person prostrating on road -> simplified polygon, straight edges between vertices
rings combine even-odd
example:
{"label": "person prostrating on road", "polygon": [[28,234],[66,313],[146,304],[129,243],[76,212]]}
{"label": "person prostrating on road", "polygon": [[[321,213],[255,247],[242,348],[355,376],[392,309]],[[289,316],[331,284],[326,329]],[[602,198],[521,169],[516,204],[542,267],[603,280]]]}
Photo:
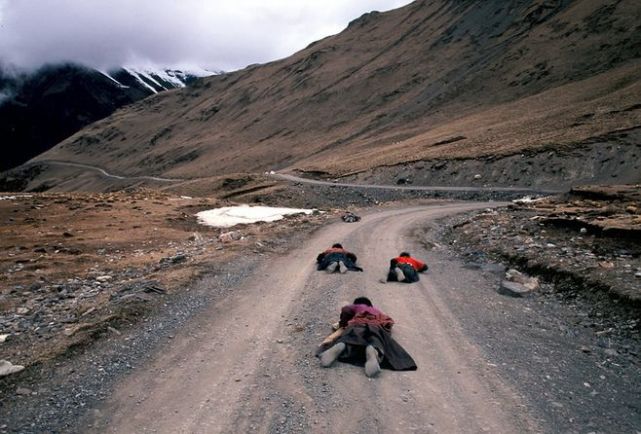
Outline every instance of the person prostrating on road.
{"label": "person prostrating on road", "polygon": [[412,257],[408,252],[401,252],[399,256],[390,260],[390,268],[387,277],[387,281],[396,281],[400,282],[411,283],[419,281],[419,273],[427,270],[428,266],[422,261]]}
{"label": "person prostrating on road", "polygon": [[316,261],[318,270],[324,270],[329,273],[339,272],[343,274],[349,270],[354,271],[362,271],[364,270],[356,265],[357,258],[355,254],[349,252],[339,243],[335,243],[328,249],[318,255]]}
{"label": "person prostrating on road", "polygon": [[416,370],[417,366],[411,356],[392,338],[391,331],[394,320],[373,305],[367,297],[357,297],[352,304],[344,306],[341,310],[338,330],[322,343],[317,351],[322,367],[330,367],[335,360],[364,366],[366,376],[371,377],[377,376],[382,368],[394,370]]}

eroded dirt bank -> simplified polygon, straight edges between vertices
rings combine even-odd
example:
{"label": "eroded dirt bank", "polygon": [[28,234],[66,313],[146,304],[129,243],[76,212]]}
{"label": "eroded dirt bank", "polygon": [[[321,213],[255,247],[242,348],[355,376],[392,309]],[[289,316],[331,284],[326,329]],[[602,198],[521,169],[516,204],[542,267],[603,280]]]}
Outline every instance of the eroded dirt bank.
{"label": "eroded dirt bank", "polygon": [[624,184],[641,182],[641,127],[597,137],[572,147],[558,147],[552,146],[542,151],[533,151],[502,156],[495,155],[484,158],[420,161],[390,166],[381,166],[359,174],[341,178],[359,183],[467,186],[498,186],[509,187],[513,186],[551,188],[566,190],[575,185],[584,184]]}
{"label": "eroded dirt bank", "polygon": [[[519,187],[546,190],[565,191],[577,184],[625,184],[641,182],[641,128],[632,128],[591,139],[571,146],[560,147],[551,145],[547,148],[514,154],[473,158],[425,160],[387,166],[383,165],[354,174],[337,178],[328,172],[300,172],[301,176],[362,184],[382,185],[476,187]],[[151,177],[127,177],[127,173],[104,174],[108,168],[85,166],[70,162],[37,161],[0,173],[0,190],[34,192],[51,190],[60,192],[80,190],[97,192],[145,186],[178,194],[199,195],[213,195],[238,199],[244,196],[266,198],[284,187],[272,178],[258,174],[232,174],[209,178],[181,179],[160,181]],[[314,191],[311,198],[300,198],[298,190],[284,195],[288,200],[300,202],[305,199],[308,205],[341,204],[363,201],[341,192],[337,198],[322,196],[327,190]],[[436,192],[432,197],[447,197],[466,200],[508,198],[506,194],[474,194],[454,192]],[[408,198],[408,193],[399,194],[389,191],[361,191],[362,199],[371,198],[370,203]],[[425,192],[411,196],[415,198],[426,197]]]}
{"label": "eroded dirt bank", "polygon": [[[599,432],[622,432],[638,430],[641,411],[634,396],[640,390],[639,371],[641,364],[641,255],[640,186],[575,187],[568,194],[531,201],[522,201],[505,208],[483,210],[444,221],[436,230],[443,231],[443,241],[466,262],[465,267],[482,273],[486,270],[496,271],[495,291],[517,297],[512,299],[526,307],[521,318],[513,318],[508,311],[500,322],[484,317],[481,324],[493,327],[509,327],[513,340],[498,340],[484,327],[470,327],[471,333],[488,337],[494,342],[488,346],[489,352],[501,352],[511,345],[529,354],[528,364],[540,370],[541,381],[534,383],[528,393],[536,400],[545,401],[558,426],[554,431],[581,431],[568,426],[562,429],[565,419],[575,422],[582,417],[589,422],[582,428]],[[525,283],[536,283],[529,289],[517,284],[523,292],[505,292],[505,285],[515,285],[509,281],[512,267],[527,273]],[[626,428],[607,427],[606,420],[618,425],[622,417],[611,403],[632,412],[637,421]],[[529,373],[517,365],[506,373],[520,383]],[[541,317],[532,316],[533,311],[547,312]]]}
{"label": "eroded dirt bank", "polygon": [[620,304],[632,307],[641,307],[641,186],[584,187],[572,189],[568,194],[539,199],[517,201],[506,208],[484,211],[451,222],[450,242],[470,258],[479,253],[493,255],[512,263],[531,273],[553,280],[564,280],[571,284],[602,293]]}

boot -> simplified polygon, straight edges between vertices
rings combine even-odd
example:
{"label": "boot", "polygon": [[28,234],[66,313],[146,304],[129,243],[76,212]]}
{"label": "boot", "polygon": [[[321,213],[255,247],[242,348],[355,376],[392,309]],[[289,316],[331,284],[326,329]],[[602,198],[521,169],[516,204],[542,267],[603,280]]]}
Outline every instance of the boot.
{"label": "boot", "polygon": [[326,267],[325,271],[329,274],[334,273],[336,270],[338,266],[338,263],[336,262],[332,262]]}
{"label": "boot", "polygon": [[345,265],[343,261],[339,261],[339,270],[341,274],[345,274],[348,270],[347,266]]}
{"label": "boot", "polygon": [[378,357],[378,351],[372,345],[368,345],[365,350],[366,354],[365,372],[367,377],[374,377],[380,373],[380,367]]}
{"label": "boot", "polygon": [[400,268],[397,267],[393,269],[395,273],[398,281],[401,282],[405,281],[405,276],[403,272]]}
{"label": "boot", "polygon": [[326,368],[331,366],[332,364],[340,355],[346,348],[345,343],[339,342],[322,353],[320,357],[321,366]]}

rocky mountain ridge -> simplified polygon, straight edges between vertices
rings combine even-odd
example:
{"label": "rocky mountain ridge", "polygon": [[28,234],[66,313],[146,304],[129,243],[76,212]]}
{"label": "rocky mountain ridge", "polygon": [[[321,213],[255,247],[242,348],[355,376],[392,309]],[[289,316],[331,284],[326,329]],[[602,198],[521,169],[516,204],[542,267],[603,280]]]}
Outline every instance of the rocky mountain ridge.
{"label": "rocky mountain ridge", "polygon": [[0,71],[0,136],[5,144],[5,156],[0,163],[0,170],[5,170],[18,165],[43,152],[81,128],[112,113],[116,109],[162,91],[183,87],[201,77],[215,73],[206,70],[192,71],[131,67],[117,68],[104,72],[77,64],[46,65],[33,72],[17,71],[8,67]]}

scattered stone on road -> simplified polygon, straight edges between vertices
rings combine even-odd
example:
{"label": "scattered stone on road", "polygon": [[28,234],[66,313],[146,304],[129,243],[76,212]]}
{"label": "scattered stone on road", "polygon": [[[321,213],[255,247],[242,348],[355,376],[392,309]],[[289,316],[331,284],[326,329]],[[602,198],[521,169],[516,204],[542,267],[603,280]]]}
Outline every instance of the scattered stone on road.
{"label": "scattered stone on road", "polygon": [[17,373],[23,370],[24,370],[24,366],[18,365],[14,365],[10,362],[6,360],[0,360],[0,377],[3,377],[12,374]]}
{"label": "scattered stone on road", "polygon": [[531,277],[514,269],[509,269],[505,275],[505,280],[516,283],[520,284],[528,290],[532,291],[538,288],[539,284],[539,280],[535,277]]}
{"label": "scattered stone on road", "polygon": [[220,242],[227,243],[234,241],[241,240],[242,238],[242,234],[238,231],[231,231],[229,232],[225,232],[220,234],[218,238]]}
{"label": "scattered stone on road", "polygon": [[531,289],[527,288],[522,284],[505,280],[503,280],[500,285],[498,291],[500,294],[509,296],[514,297],[521,297],[531,292]]}

